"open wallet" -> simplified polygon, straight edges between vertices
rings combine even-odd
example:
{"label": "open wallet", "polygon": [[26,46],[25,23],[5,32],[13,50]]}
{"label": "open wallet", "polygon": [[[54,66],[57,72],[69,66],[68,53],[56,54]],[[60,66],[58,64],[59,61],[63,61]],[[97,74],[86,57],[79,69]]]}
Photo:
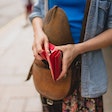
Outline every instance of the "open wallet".
{"label": "open wallet", "polygon": [[54,50],[55,47],[56,46],[50,43],[49,44],[50,55],[49,53],[48,55],[43,47],[43,52],[40,54],[42,58],[48,62],[51,73],[53,80],[57,80],[57,79],[59,76],[61,72],[62,68],[62,51],[58,50]]}

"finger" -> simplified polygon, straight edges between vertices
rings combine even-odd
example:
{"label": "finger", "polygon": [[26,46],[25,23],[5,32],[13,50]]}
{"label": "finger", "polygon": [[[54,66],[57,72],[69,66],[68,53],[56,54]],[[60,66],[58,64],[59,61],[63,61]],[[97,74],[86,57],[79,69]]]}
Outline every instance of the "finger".
{"label": "finger", "polygon": [[43,50],[42,46],[44,46],[38,43],[36,45],[36,50],[37,54],[41,54]]}
{"label": "finger", "polygon": [[37,51],[36,46],[35,48],[35,44],[33,44],[32,48],[33,54],[36,59],[41,60],[42,58]]}
{"label": "finger", "polygon": [[37,54],[35,47],[33,50],[34,57],[39,60],[42,60],[42,58],[39,54],[38,52]]}
{"label": "finger", "polygon": [[32,51],[34,56],[36,56],[37,55],[34,43],[32,46]]}
{"label": "finger", "polygon": [[43,49],[42,46],[42,42],[39,43],[36,39],[34,39],[32,47],[32,51],[33,49],[35,54],[41,53]]}
{"label": "finger", "polygon": [[61,50],[62,52],[63,46],[55,46],[54,50]]}
{"label": "finger", "polygon": [[49,43],[47,39],[44,44],[45,49],[46,53],[50,54],[49,47]]}
{"label": "finger", "polygon": [[39,54],[34,57],[38,60],[42,60],[43,59]]}
{"label": "finger", "polygon": [[66,77],[66,72],[61,72],[60,76],[58,77],[57,81],[61,79]]}
{"label": "finger", "polygon": [[36,49],[32,47],[33,55],[36,56],[37,55],[36,50]]}

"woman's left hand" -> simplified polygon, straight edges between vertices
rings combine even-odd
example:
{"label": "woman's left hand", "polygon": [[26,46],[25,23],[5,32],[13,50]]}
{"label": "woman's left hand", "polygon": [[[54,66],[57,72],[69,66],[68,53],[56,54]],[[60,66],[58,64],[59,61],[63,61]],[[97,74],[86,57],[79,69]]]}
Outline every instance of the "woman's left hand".
{"label": "woman's left hand", "polygon": [[82,54],[89,51],[92,51],[106,47],[110,45],[112,45],[112,29],[109,29],[104,32],[91,39],[88,40],[81,43],[75,44],[70,44],[62,46],[56,46],[56,49],[58,49],[62,51],[63,52],[62,67],[62,71],[58,79],[58,80],[61,79],[61,78],[66,76],[67,72],[68,69],[73,60],[80,54]]}
{"label": "woman's left hand", "polygon": [[66,77],[67,71],[72,62],[80,53],[80,49],[79,48],[81,47],[77,47],[81,45],[77,44],[67,44],[69,45],[58,46],[57,45],[55,49],[58,49],[62,51],[63,52],[62,65],[62,71],[60,75],[57,80],[62,79],[60,78]]}

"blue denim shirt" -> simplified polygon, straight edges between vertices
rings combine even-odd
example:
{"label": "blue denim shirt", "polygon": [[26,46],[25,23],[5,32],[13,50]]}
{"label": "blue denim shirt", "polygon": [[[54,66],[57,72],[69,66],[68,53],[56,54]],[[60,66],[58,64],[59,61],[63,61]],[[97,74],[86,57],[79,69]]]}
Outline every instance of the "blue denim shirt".
{"label": "blue denim shirt", "polygon": [[[82,65],[81,82],[81,93],[83,97],[90,97],[92,98],[97,97],[104,94],[107,90],[107,81],[108,83],[107,77],[107,73],[105,64],[103,56],[102,51],[103,50],[99,49],[98,50],[87,52],[82,55]],[[91,0],[90,8],[87,20],[86,30],[85,32],[84,41],[88,40],[89,39],[93,38],[97,35],[108,29],[112,28],[112,0]],[[47,0],[38,0],[38,2],[34,5],[34,9],[30,16],[30,20],[37,16],[43,18],[45,15],[47,10],[48,10],[47,6],[48,2]]]}

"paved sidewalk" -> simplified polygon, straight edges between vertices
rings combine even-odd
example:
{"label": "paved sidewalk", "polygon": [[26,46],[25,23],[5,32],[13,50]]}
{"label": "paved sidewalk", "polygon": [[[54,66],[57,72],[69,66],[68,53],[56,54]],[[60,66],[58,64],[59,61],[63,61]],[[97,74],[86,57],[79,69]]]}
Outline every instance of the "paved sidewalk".
{"label": "paved sidewalk", "polygon": [[34,87],[32,79],[30,80],[31,81],[25,82],[26,76],[27,78],[28,71],[30,67],[33,60],[32,50],[31,49],[33,38],[32,30],[31,25],[25,28],[22,27],[24,23],[24,15],[21,15],[13,20],[2,28],[0,30],[0,112],[42,112],[41,109],[41,105],[39,95],[36,91]]}
{"label": "paved sidewalk", "polygon": [[[30,67],[33,60],[33,56],[31,48],[32,47],[33,37],[33,33],[31,25],[27,26],[29,27],[23,28],[22,26],[24,23],[24,15],[21,15],[0,29],[0,112],[42,112],[41,104],[39,95],[36,91],[33,84],[32,77],[30,81],[26,82],[25,83],[26,76],[27,78],[28,71]],[[104,97],[104,103],[105,111],[103,112],[112,112],[112,68],[112,49],[111,47],[105,50],[104,49],[104,54],[106,62],[109,75],[109,88],[107,93]]]}

